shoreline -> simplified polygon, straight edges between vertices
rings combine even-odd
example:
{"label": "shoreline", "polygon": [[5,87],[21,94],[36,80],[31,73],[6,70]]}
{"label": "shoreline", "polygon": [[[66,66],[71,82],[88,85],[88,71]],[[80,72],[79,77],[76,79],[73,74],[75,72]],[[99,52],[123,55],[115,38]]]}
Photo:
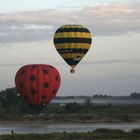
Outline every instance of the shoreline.
{"label": "shoreline", "polygon": [[67,121],[37,121],[39,120],[30,121],[24,120],[26,121],[12,121],[6,120],[8,121],[0,121],[0,125],[4,125],[17,124],[140,124],[140,121],[136,121],[132,122],[128,121],[129,122],[117,121],[109,121],[111,122],[107,121],[78,121],[74,122],[73,120],[73,122]]}

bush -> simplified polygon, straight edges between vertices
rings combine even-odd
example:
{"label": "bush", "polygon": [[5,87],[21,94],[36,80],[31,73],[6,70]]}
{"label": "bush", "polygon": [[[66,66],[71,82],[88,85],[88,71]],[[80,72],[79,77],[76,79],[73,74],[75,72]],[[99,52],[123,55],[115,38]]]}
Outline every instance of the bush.
{"label": "bush", "polygon": [[132,133],[139,134],[140,134],[140,129],[134,129],[133,128]]}
{"label": "bush", "polygon": [[78,113],[80,110],[80,105],[77,103],[69,103],[65,105],[65,109],[66,113]]}

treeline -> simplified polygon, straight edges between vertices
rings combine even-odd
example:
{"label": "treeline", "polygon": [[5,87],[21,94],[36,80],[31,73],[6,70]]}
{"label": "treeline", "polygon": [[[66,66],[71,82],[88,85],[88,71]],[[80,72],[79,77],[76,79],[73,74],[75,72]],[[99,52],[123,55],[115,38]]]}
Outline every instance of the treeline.
{"label": "treeline", "polygon": [[120,98],[118,97],[123,98],[140,98],[140,92],[131,92],[133,93],[129,93],[131,94],[127,96],[115,96],[107,95],[97,94],[92,97],[94,98],[118,98],[116,97]]}
{"label": "treeline", "polygon": [[25,102],[20,96],[19,97],[15,88],[9,88],[5,90],[2,90],[0,93],[0,115],[7,113],[10,114],[25,113],[29,112],[30,108],[29,107]]}
{"label": "treeline", "polygon": [[[32,112],[31,108],[28,106],[24,99],[17,94],[16,88],[10,88],[0,91],[0,114],[7,113],[14,114],[12,113],[17,114],[28,113]],[[84,107],[88,109],[87,110],[92,106],[91,99],[92,98],[110,98],[114,96],[103,95],[99,95],[97,94],[92,97],[85,96],[69,97],[71,96],[65,97],[57,97],[57,99],[64,98],[84,98],[85,100]],[[80,105],[77,103],[69,103],[64,105],[59,105],[64,108],[63,111],[68,112],[75,112],[75,110],[80,110]],[[140,93],[138,92],[134,92],[130,94],[131,95],[126,97],[135,98],[140,98]],[[46,109],[47,111],[51,108],[49,103]],[[82,107],[83,109],[83,106]]]}
{"label": "treeline", "polygon": [[133,93],[129,93],[131,94],[127,96],[114,96],[108,95],[104,94],[106,95],[100,94],[96,94],[92,96],[85,96],[81,95],[77,96],[59,96],[55,98],[58,99],[73,99],[77,98],[81,99],[79,98],[89,99],[94,98],[92,99],[97,98],[140,98],[140,92],[131,92]]}
{"label": "treeline", "polygon": [[[0,118],[3,114],[5,117],[5,114],[11,115],[20,114],[32,114],[36,113],[32,111],[32,110],[25,101],[24,99],[17,94],[16,88],[9,88],[5,90],[2,90],[0,93]],[[84,106],[81,107],[81,105],[77,103],[73,102],[75,103],[59,104],[48,104],[46,108],[42,111],[44,112],[51,113],[74,113],[81,110],[81,109],[85,108],[85,110],[89,110],[87,109],[90,108],[91,104],[90,100],[87,98],[85,101]]]}
{"label": "treeline", "polygon": [[140,93],[138,92],[133,92],[133,94],[132,92],[130,96],[136,98],[140,98]]}

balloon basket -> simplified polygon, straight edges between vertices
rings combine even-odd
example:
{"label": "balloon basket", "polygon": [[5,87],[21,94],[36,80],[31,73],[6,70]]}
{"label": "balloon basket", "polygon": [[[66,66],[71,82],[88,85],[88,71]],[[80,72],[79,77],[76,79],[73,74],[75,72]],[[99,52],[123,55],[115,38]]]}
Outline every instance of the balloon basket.
{"label": "balloon basket", "polygon": [[73,67],[70,71],[70,73],[75,73],[75,69]]}

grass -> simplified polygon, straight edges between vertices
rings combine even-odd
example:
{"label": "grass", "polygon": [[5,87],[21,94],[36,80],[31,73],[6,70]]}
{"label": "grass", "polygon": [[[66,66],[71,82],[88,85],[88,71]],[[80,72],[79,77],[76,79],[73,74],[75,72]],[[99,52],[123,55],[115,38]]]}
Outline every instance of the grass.
{"label": "grass", "polygon": [[121,130],[117,130],[103,129],[98,129],[92,132],[82,133],[74,133],[76,132],[70,133],[63,132],[61,133],[56,133],[40,134],[14,134],[13,136],[11,135],[2,135],[0,136],[0,140],[139,140],[140,138],[140,129],[135,129],[131,132],[125,132]]}
{"label": "grass", "polygon": [[140,105],[124,105],[100,106],[96,106],[91,104],[87,110],[84,105],[78,105],[80,106],[76,109],[72,110],[65,110],[65,108],[58,105],[49,104],[47,107],[42,113],[43,115],[40,114],[39,116],[35,115],[24,114],[20,114],[12,113],[14,114],[8,113],[0,113],[0,121],[36,121],[55,122],[139,122],[140,120]]}

